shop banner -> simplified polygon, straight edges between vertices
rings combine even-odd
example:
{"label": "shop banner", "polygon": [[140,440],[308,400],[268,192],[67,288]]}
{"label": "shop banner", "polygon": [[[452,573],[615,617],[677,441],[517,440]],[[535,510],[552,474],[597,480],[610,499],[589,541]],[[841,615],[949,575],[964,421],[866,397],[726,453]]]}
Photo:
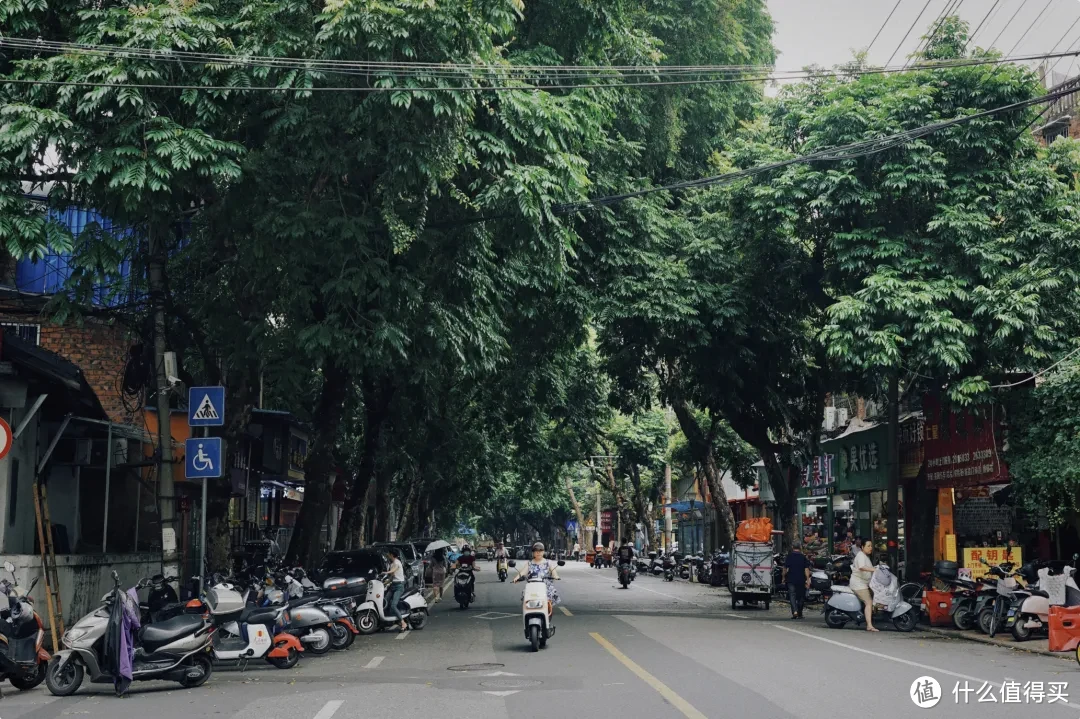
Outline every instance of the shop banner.
{"label": "shop banner", "polygon": [[832,487],[837,479],[834,471],[835,455],[820,455],[814,461],[803,470],[802,475],[801,487],[808,490],[808,496],[825,496],[832,493]]}
{"label": "shop banner", "polygon": [[900,462],[900,471],[901,479],[909,480],[917,477],[922,468],[924,460],[924,434],[925,424],[922,418],[913,417],[901,424],[899,448]]}
{"label": "shop banner", "polygon": [[975,547],[963,549],[963,566],[971,571],[972,580],[977,580],[988,574],[989,568],[979,560],[984,558],[990,565],[994,566],[1007,561],[1012,563],[1015,569],[1022,565],[1022,550],[1018,547],[1004,547]]}
{"label": "shop banner", "polygon": [[613,511],[609,510],[601,513],[601,531],[610,531],[612,528]]}
{"label": "shop banner", "polygon": [[956,410],[942,405],[937,395],[924,395],[923,406],[926,421],[923,436],[927,483],[932,488],[952,488],[1005,483],[1009,481],[1008,468],[1001,459],[999,443],[1002,436],[1001,409],[988,406],[980,407],[978,412],[961,409]]}

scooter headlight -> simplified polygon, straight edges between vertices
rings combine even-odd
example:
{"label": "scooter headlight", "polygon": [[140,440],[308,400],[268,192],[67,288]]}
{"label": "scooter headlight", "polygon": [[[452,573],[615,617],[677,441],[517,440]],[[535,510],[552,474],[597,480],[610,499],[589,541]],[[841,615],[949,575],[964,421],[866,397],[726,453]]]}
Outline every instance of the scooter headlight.
{"label": "scooter headlight", "polygon": [[72,628],[65,633],[62,639],[63,644],[68,648],[71,648],[73,644],[83,638],[87,634],[89,630],[84,628]]}
{"label": "scooter headlight", "polygon": [[542,609],[545,603],[541,600],[528,600],[525,605],[527,609]]}

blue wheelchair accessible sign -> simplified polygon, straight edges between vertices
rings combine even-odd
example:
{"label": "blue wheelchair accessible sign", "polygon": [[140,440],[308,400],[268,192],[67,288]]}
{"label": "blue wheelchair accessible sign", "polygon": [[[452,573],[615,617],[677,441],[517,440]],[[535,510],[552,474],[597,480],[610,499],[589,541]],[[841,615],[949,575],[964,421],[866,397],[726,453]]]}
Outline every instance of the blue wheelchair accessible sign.
{"label": "blue wheelchair accessible sign", "polygon": [[210,478],[217,478],[222,476],[222,440],[218,437],[203,437],[201,438],[190,438],[185,441],[186,457],[186,475],[187,479]]}

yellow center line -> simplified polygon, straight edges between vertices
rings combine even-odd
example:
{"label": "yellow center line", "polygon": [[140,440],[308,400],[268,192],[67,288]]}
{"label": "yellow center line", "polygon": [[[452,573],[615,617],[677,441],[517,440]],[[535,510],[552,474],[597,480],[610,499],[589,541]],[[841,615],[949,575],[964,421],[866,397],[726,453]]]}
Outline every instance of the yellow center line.
{"label": "yellow center line", "polygon": [[706,719],[705,715],[654,676],[624,654],[601,635],[591,631],[590,636],[595,640],[615,658],[627,668],[657,692],[669,703],[690,719]]}
{"label": "yellow center line", "polygon": [[573,615],[570,610],[569,610],[565,607],[560,605],[559,608],[564,615],[570,617],[574,616]]}

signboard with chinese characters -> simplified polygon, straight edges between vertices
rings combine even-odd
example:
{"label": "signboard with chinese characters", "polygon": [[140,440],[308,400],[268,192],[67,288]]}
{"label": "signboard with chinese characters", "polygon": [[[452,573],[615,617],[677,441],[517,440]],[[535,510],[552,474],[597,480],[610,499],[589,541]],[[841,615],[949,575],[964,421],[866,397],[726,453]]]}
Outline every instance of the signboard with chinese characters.
{"label": "signboard with chinese characters", "polygon": [[900,473],[901,479],[913,479],[917,477],[922,468],[924,460],[924,451],[923,438],[925,423],[922,418],[914,417],[901,423],[899,447]]}
{"label": "signboard with chinese characters", "polygon": [[1002,409],[985,405],[976,411],[945,407],[935,395],[925,395],[923,402],[926,425],[924,432],[926,475],[928,485],[935,488],[952,488],[992,484],[1003,484],[1009,481],[1008,469],[1000,455]]}
{"label": "signboard with chinese characters", "polygon": [[878,443],[874,440],[845,445],[844,450],[847,461],[847,470],[849,474],[856,474],[868,472],[877,472],[881,465],[881,456]]}
{"label": "signboard with chinese characters", "polygon": [[802,475],[801,487],[810,490],[810,495],[814,497],[813,490],[826,487],[835,483],[836,477],[834,472],[835,456],[827,454],[819,456],[804,469]]}
{"label": "signboard with chinese characters", "polygon": [[1022,565],[1022,550],[1018,547],[972,547],[963,549],[963,566],[971,571],[972,579],[978,580],[988,573],[988,567],[979,560],[984,558],[990,565],[995,566],[1003,562],[1011,562],[1015,569]]}

